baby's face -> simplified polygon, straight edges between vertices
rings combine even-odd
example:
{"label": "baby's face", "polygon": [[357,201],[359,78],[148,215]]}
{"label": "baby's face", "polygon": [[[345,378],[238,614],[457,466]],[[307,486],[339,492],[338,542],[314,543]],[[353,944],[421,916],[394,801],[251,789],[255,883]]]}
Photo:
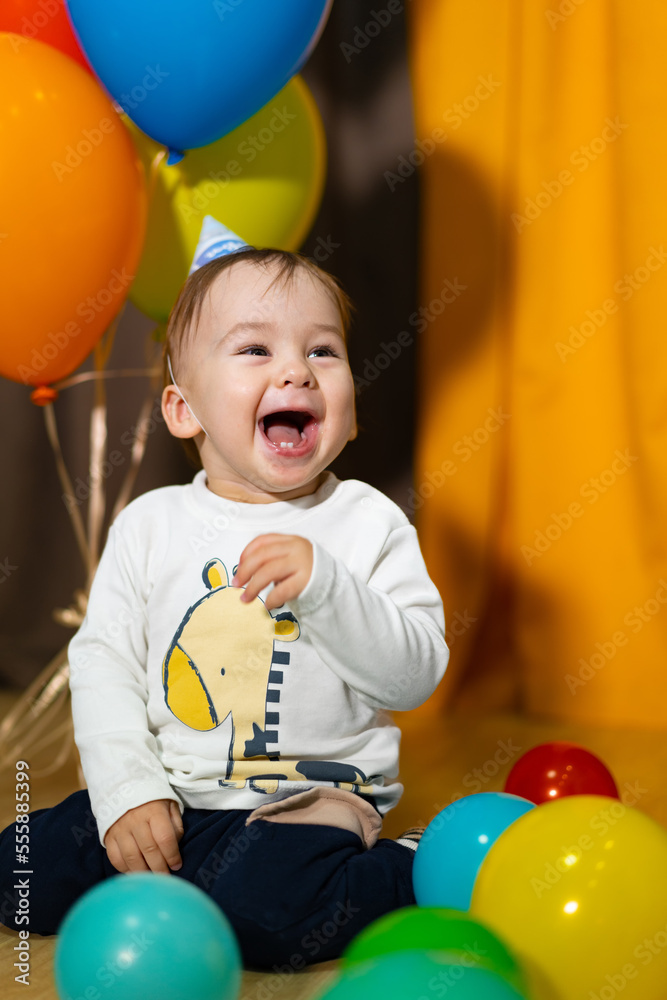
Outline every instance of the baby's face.
{"label": "baby's face", "polygon": [[[355,395],[339,311],[324,287],[306,271],[298,267],[289,282],[268,288],[276,273],[246,262],[222,272],[211,286],[196,331],[178,368],[177,379],[190,406],[208,432],[199,439],[201,457],[211,489],[221,495],[251,502],[272,502],[313,492],[318,486],[320,475],[356,434]],[[179,399],[181,425],[195,432],[200,430]]]}

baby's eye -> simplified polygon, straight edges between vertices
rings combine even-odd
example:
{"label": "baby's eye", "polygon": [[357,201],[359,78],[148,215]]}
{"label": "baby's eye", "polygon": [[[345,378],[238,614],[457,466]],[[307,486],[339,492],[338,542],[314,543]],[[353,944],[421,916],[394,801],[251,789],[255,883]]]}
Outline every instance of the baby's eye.
{"label": "baby's eye", "polygon": [[328,345],[324,345],[313,349],[311,353],[317,351],[323,351],[327,352],[331,356],[338,356],[336,352]]}
{"label": "baby's eye", "polygon": [[255,345],[242,350],[238,353],[245,354],[249,352],[260,351],[266,351],[266,348],[262,345]]}
{"label": "baby's eye", "polygon": [[[251,356],[257,356],[253,352],[262,352],[266,353],[269,349],[264,345],[253,345],[239,351],[240,354],[248,354]],[[319,347],[313,348],[310,353],[319,352],[326,352],[331,356],[337,357],[339,356],[329,345],[323,345]]]}

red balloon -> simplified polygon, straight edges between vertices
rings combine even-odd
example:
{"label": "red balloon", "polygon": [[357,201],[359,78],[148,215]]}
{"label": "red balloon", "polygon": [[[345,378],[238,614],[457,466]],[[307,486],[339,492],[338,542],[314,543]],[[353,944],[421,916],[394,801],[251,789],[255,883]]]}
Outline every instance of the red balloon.
{"label": "red balloon", "polygon": [[506,781],[504,791],[522,797],[539,805],[546,802],[572,795],[602,795],[619,799],[618,791],[614,778],[603,762],[588,750],[573,743],[562,741],[553,741],[536,746],[520,757],[511,770]]}
{"label": "red balloon", "polygon": [[12,32],[26,39],[36,39],[57,49],[76,61],[93,76],[93,71],[80,47],[72,29],[62,0],[0,0],[0,31]]}

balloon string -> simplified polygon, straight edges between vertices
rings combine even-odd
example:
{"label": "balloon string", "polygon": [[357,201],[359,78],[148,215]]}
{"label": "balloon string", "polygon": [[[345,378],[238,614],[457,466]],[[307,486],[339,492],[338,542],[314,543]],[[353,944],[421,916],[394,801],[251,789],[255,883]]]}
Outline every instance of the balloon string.
{"label": "balloon string", "polygon": [[47,433],[54,455],[59,478],[65,495],[69,500],[65,505],[73,526],[75,536],[84,564],[87,573],[89,572],[90,560],[90,554],[82,517],[77,505],[74,501],[74,493],[73,486],[63,459],[55,418],[53,404],[50,403],[42,407],[44,414]]}
{"label": "balloon string", "polygon": [[126,369],[107,371],[96,371],[86,372],[79,375],[70,377],[58,382],[52,384],[52,387],[59,391],[77,384],[96,379],[124,377],[150,376],[160,372],[160,368],[153,369]]}
{"label": "balloon string", "polygon": [[150,170],[148,188],[148,199],[149,205],[152,200],[155,190],[159,169],[163,159],[167,156],[168,150],[164,147],[155,155],[151,163]]}
{"label": "balloon string", "polygon": [[[91,416],[90,434],[91,450],[90,464],[92,489],[89,504],[89,536],[87,540],[79,505],[71,502],[66,505],[88,577],[86,589],[75,590],[75,601],[71,608],[54,610],[54,619],[67,626],[78,628],[86,612],[87,600],[96,566],[105,507],[105,491],[96,489],[103,479],[99,474],[107,438],[107,408],[103,382],[104,377],[151,376],[151,390],[141,407],[138,428],[133,442],[131,462],[113,511],[112,520],[127,503],[144,455],[150,426],[148,418],[157,383],[162,370],[159,365],[144,369],[101,370],[108,359],[117,324],[116,320],[104,344],[98,343],[95,356],[96,370],[65,379],[53,385],[60,390],[91,379],[96,381],[96,399]],[[35,777],[54,773],[64,764],[75,747],[71,712],[67,709],[66,720],[56,726],[59,711],[69,704],[69,667],[66,644],[40,673],[0,723],[0,767],[41,751],[61,741],[56,754],[45,769],[31,772]],[[74,491],[63,457],[52,403],[43,407],[48,438],[52,448],[60,481],[65,494],[73,500]],[[79,761],[77,770],[80,787],[85,787],[85,780]]]}
{"label": "balloon string", "polygon": [[[30,771],[32,778],[41,778],[56,772],[66,762],[75,746],[73,738],[73,723],[71,712],[67,711],[67,716],[57,728],[50,730],[44,738],[36,743],[31,743],[31,755],[35,754],[62,739],[60,747],[56,756],[47,767]],[[81,783],[81,787],[85,788],[85,781]]]}
{"label": "balloon string", "polygon": [[97,345],[100,349],[101,355],[101,362],[99,365],[99,370],[105,369],[112,349],[117,329],[120,321],[124,313],[127,302],[127,298],[123,303],[119,311],[113,320],[102,338]]}
{"label": "balloon string", "polygon": [[158,384],[161,368],[157,366],[151,369],[151,380],[148,393],[142,405],[136,427],[132,448],[130,465],[124,479],[115,505],[113,509],[111,520],[113,521],[128,502],[140,465],[144,455],[150,426],[149,415],[154,401],[154,397]]}
{"label": "balloon string", "polygon": [[[32,754],[37,748],[42,749],[62,736],[63,742],[59,752],[46,771],[36,771],[31,767],[31,774],[36,777],[51,773],[64,763],[74,746],[71,714],[68,709],[64,723],[53,730],[52,726],[61,708],[67,706],[69,701],[67,649],[66,644],[41,672],[7,714],[0,725],[0,767],[5,767]],[[46,729],[46,736],[41,736]]]}
{"label": "balloon string", "polygon": [[[21,699],[7,714],[0,725],[0,742],[4,742],[11,731],[15,735],[22,735],[33,724],[30,718],[19,720],[27,707],[31,716],[38,716],[41,712],[45,697],[52,700],[53,692],[57,693],[60,688],[67,688],[67,677],[68,671],[66,661],[67,646],[64,646],[34,680],[22,695]],[[63,664],[66,669],[63,677]]]}
{"label": "balloon string", "polygon": [[[107,412],[105,383],[98,379],[95,383],[95,402],[91,413],[90,426],[90,476],[89,481],[91,489],[88,510],[88,539],[90,556],[86,592],[89,593],[93,578],[99,559],[102,527],[105,513],[105,491],[102,470],[106,453],[107,435]],[[104,366],[104,360],[109,354],[99,342],[94,350],[95,367],[99,372]]]}

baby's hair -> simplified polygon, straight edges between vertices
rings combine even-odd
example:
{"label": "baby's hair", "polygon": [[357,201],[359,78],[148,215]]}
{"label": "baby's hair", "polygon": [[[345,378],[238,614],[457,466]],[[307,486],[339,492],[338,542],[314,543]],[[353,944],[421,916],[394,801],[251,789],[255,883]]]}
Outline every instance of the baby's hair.
{"label": "baby's hair", "polygon": [[[163,383],[165,387],[173,382],[169,372],[167,358],[171,359],[175,377],[181,379],[178,370],[185,350],[195,333],[206,297],[213,283],[220,273],[236,265],[246,262],[265,269],[275,269],[276,273],[268,288],[281,281],[283,286],[292,280],[297,269],[304,270],[320,283],[331,297],[339,311],[344,339],[347,343],[354,305],[336,279],[303,254],[274,248],[260,248],[250,247],[211,260],[195,271],[187,278],[169,315],[163,352]],[[181,439],[189,462],[199,470],[202,466],[198,449],[193,439]]]}

